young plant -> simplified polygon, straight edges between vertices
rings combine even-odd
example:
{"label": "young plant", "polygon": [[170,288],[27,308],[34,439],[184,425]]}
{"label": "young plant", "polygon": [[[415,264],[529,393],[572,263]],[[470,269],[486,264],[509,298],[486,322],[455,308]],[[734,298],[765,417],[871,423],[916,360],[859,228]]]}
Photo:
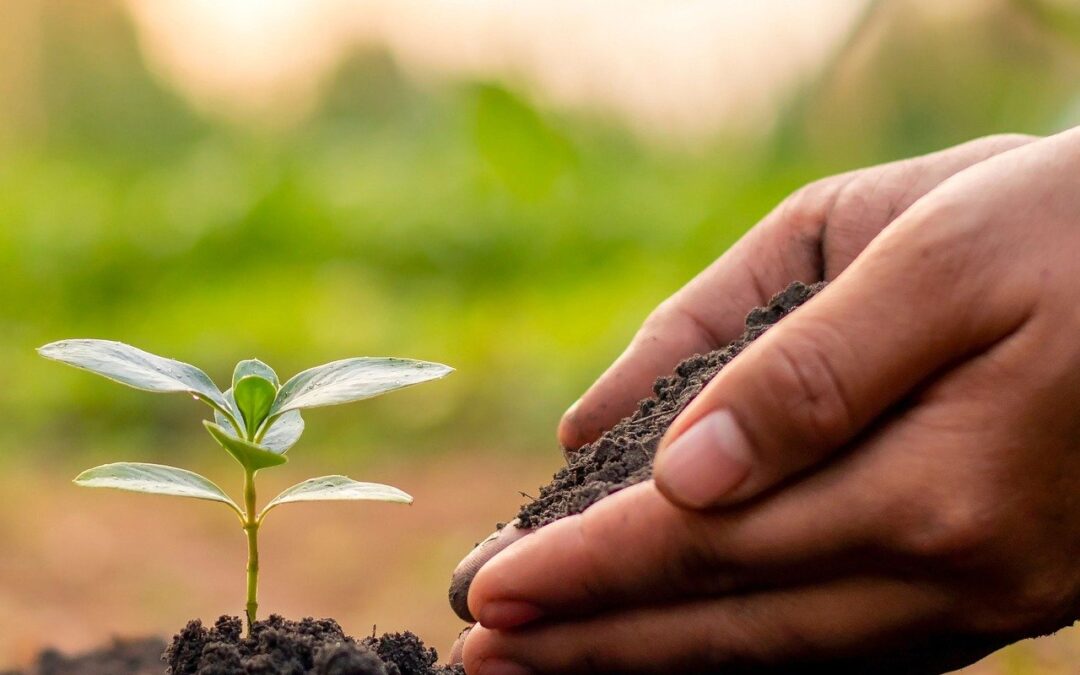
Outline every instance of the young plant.
{"label": "young plant", "polygon": [[412,503],[410,495],[389,485],[359,482],[338,474],[308,479],[283,491],[257,511],[256,473],[287,462],[286,452],[296,443],[305,428],[300,409],[340,404],[374,397],[390,391],[442,377],[453,369],[441,364],[406,359],[362,357],[340,360],[305,370],[280,385],[277,375],[268,365],[253,359],[237,363],[230,388],[222,392],[202,370],[186,363],[164,358],[118,342],[89,339],[56,341],[37,350],[42,356],[92,372],[137,389],[155,392],[184,392],[214,409],[214,420],[202,422],[209,433],[244,469],[243,508],[210,480],[187,470],[158,464],[125,462],[102,465],[83,472],[73,481],[81,486],[195,498],[223,503],[235,512],[246,535],[248,546],[246,604],[248,627],[256,620],[259,565],[258,532],[267,514],[277,506],[291,502],[333,500],[367,500]]}

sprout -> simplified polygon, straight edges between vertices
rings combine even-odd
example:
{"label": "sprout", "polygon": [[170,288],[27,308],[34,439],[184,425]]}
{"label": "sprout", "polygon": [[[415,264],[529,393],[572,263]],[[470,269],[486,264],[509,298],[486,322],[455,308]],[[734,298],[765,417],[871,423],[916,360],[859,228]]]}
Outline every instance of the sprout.
{"label": "sprout", "polygon": [[77,485],[193,498],[223,503],[236,513],[248,542],[246,613],[249,629],[256,619],[258,604],[258,531],[268,512],[282,504],[301,501],[364,500],[411,503],[412,497],[393,486],[355,481],[345,476],[333,475],[309,479],[287,489],[257,511],[256,473],[261,470],[287,463],[286,453],[305,431],[300,409],[341,404],[373,397],[387,392],[442,377],[453,371],[449,366],[407,359],[362,357],[336,361],[303,371],[282,384],[271,367],[255,359],[238,362],[233,375],[232,388],[222,392],[202,370],[185,363],[164,358],[118,342],[87,339],[54,342],[38,349],[41,356],[93,372],[134,388],[155,392],[184,392],[214,409],[214,421],[203,421],[208,432],[244,469],[243,507],[210,480],[188,470],[156,464],[123,462],[103,465],[85,471],[73,480]]}

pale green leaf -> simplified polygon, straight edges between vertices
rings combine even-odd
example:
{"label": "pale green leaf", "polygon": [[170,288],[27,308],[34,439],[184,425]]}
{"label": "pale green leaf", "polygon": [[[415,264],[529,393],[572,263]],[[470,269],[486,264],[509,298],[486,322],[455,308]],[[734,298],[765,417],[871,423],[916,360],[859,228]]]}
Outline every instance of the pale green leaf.
{"label": "pale green leaf", "polygon": [[277,453],[285,453],[297,442],[303,433],[305,426],[304,421],[299,410],[291,410],[284,413],[273,422],[259,443]]}
{"label": "pale green leaf", "polygon": [[151,494],[185,497],[224,503],[240,513],[240,509],[230,497],[210,480],[193,472],[178,468],[156,464],[123,462],[103,465],[84,471],[73,480],[76,484],[85,487],[114,489]]}
{"label": "pale green leaf", "polygon": [[204,421],[204,425],[215,440],[247,470],[254,471],[283,464],[289,460],[284,455],[273,452],[265,447],[239,438],[231,434],[224,428],[212,422]]}
{"label": "pale green leaf", "polygon": [[365,500],[391,502],[411,504],[413,500],[411,496],[397,488],[388,485],[356,481],[342,475],[331,475],[306,480],[285,490],[267,504],[263,510],[260,518],[273,508],[281,504],[295,502],[316,501]]}
{"label": "pale green leaf", "polygon": [[[305,424],[299,410],[291,410],[276,418],[258,444],[276,453],[281,454],[286,452],[297,442],[304,432]],[[231,436],[237,436],[227,418],[219,412],[215,410],[215,422],[225,430]],[[242,418],[233,398],[232,389],[224,392],[225,399],[230,404],[230,408],[235,416],[243,423]]]}
{"label": "pale green leaf", "polygon": [[38,353],[47,358],[68,364],[103,376],[107,378],[138,389],[155,392],[185,392],[205,400],[213,405],[225,407],[226,403],[221,392],[207,375],[197,367],[178,361],[158,356],[123,343],[113,341],[92,339],[74,339],[50,343],[38,349]]}
{"label": "pale green leaf", "polygon": [[276,372],[268,365],[257,359],[249,359],[238,362],[234,370],[232,381],[233,388],[243,376],[256,375],[268,380],[277,388],[280,383]]}
{"label": "pale green leaf", "polygon": [[443,377],[454,370],[450,367],[436,363],[404,359],[372,357],[360,357],[331,362],[299,373],[282,385],[270,413],[273,416],[289,410],[334,405],[370,398],[390,391]]}

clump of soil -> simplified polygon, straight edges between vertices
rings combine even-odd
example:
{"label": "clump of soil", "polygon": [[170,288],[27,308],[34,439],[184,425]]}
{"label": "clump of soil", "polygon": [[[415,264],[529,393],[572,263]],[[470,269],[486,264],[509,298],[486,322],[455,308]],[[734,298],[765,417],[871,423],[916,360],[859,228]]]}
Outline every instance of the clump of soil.
{"label": "clump of soil", "polygon": [[221,616],[212,628],[207,628],[198,620],[191,621],[175,638],[164,654],[171,675],[456,675],[465,673],[460,666],[439,667],[437,653],[412,633],[389,633],[377,638],[373,636],[357,640],[347,635],[333,619],[290,621],[273,614],[267,620],[255,622],[250,637],[243,637],[243,625],[238,617]]}
{"label": "clump of soil", "polygon": [[[161,656],[166,646],[160,638],[145,638],[143,639],[125,640],[117,639],[108,647],[84,654],[68,657],[53,649],[43,651],[39,656],[36,664],[26,671],[25,675],[162,675],[166,672]],[[4,671],[1,675],[19,675],[18,671]]]}
{"label": "clump of soil", "polygon": [[659,378],[654,385],[654,396],[641,401],[636,412],[621,421],[595,441],[576,451],[566,466],[557,472],[550,483],[540,489],[539,497],[521,507],[518,517],[521,528],[536,528],[582,511],[605,496],[649,479],[652,474],[652,463],[659,441],[674,419],[721,369],[773,325],[822,289],[824,282],[810,285],[795,282],[771,299],[767,305],[751,311],[746,318],[744,334],[727,346],[704,355],[696,355],[680,363],[671,376]]}

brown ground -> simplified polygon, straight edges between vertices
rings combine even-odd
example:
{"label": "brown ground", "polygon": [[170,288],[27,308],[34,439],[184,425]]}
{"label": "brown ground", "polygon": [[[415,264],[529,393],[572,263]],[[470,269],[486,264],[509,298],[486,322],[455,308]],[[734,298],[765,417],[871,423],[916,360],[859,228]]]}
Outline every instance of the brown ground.
{"label": "brown ground", "polygon": [[[173,634],[190,618],[242,613],[244,538],[226,509],[217,504],[80,489],[65,480],[81,466],[50,471],[7,465],[0,476],[4,507],[0,519],[0,668],[26,665],[42,646],[50,627],[56,631],[52,644],[68,652],[103,644],[113,635]],[[270,494],[321,469],[397,485],[417,497],[414,506],[374,504],[295,504],[279,509],[267,520],[262,547],[262,613],[337,618],[348,633],[366,635],[376,621],[379,632],[411,629],[445,654],[461,626],[446,604],[445,590],[449,572],[470,546],[521,504],[516,489],[530,490],[546,481],[559,460],[554,452],[527,457],[473,450],[433,459],[410,458],[358,467],[316,458],[264,475],[264,492]],[[1075,628],[1050,638],[1022,643],[964,671],[967,675],[1075,675],[1080,672],[1080,630]],[[184,466],[216,478],[235,474],[226,457]],[[234,491],[238,487],[222,479],[222,488]]]}

